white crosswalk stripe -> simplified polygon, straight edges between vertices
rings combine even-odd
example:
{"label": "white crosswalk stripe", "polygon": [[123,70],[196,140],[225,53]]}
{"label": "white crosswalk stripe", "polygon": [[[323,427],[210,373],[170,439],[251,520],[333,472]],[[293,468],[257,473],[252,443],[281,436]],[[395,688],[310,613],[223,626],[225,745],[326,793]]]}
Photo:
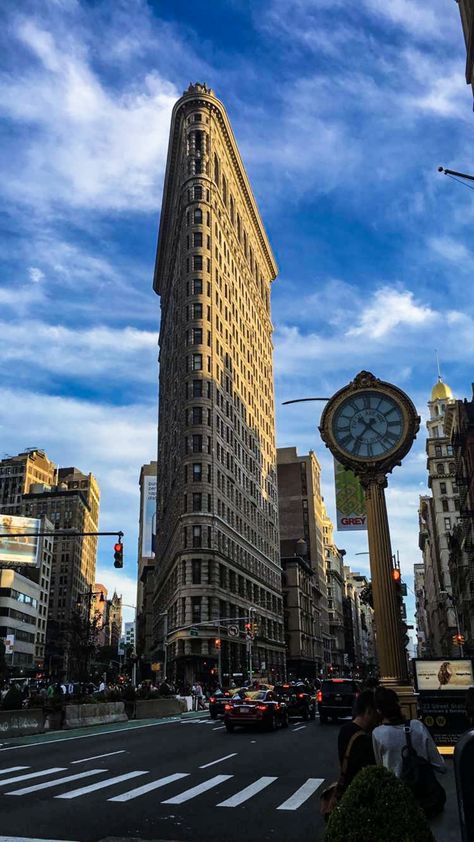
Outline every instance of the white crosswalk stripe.
{"label": "white crosswalk stripe", "polygon": [[313,793],[317,791],[324,782],[324,779],[319,779],[309,778],[294,794],[277,807],[278,810],[293,811],[298,809]]}
{"label": "white crosswalk stripe", "polygon": [[27,769],[31,767],[28,766],[13,766],[15,767],[11,767],[4,769],[0,770],[0,776],[5,774],[14,772]]}
{"label": "white crosswalk stripe", "polygon": [[55,774],[53,773],[59,772],[66,771],[66,767],[52,767],[52,768],[32,773],[11,777],[0,781],[0,786],[4,787],[3,786],[7,784],[40,777]]}
{"label": "white crosswalk stripe", "polygon": [[44,782],[5,793],[10,796],[16,796],[28,794],[50,788],[54,787],[80,779],[103,773],[106,770],[100,769],[93,769],[86,772],[70,775],[50,781]]}
{"label": "white crosswalk stripe", "polygon": [[136,798],[149,792],[185,777],[189,777],[189,773],[177,773],[170,775],[151,782],[109,799],[107,801],[116,802],[126,802]]}
{"label": "white crosswalk stripe", "polygon": [[110,778],[103,781],[95,782],[91,785],[79,788],[60,795],[55,797],[58,799],[73,799],[97,790],[105,788],[148,773],[146,771],[138,770]]}
{"label": "white crosswalk stripe", "polygon": [[234,776],[231,775],[217,775],[209,780],[189,789],[174,797],[162,802],[165,804],[181,804],[196,797],[204,792],[217,786]]}
{"label": "white crosswalk stripe", "polygon": [[226,800],[217,804],[220,807],[234,807],[238,806],[251,798],[259,792],[267,787],[275,781],[278,777],[264,776]]}

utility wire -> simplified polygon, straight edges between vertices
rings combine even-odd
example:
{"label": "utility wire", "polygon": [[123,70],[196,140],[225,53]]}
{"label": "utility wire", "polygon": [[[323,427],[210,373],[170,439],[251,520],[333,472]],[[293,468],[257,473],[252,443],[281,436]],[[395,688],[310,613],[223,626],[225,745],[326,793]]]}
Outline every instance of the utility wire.
{"label": "utility wire", "polygon": [[452,176],[447,173],[445,173],[447,176],[448,177],[455,181],[456,181],[469,189],[474,190],[474,186],[470,185],[456,177]]}

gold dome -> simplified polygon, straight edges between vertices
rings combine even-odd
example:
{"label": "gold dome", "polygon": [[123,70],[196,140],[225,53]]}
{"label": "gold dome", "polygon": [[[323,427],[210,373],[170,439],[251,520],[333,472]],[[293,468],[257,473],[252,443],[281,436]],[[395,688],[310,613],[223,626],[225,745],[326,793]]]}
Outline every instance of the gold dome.
{"label": "gold dome", "polygon": [[431,401],[444,400],[448,400],[453,399],[453,395],[452,391],[448,385],[442,382],[441,378],[439,378],[437,383],[433,387],[431,395]]}

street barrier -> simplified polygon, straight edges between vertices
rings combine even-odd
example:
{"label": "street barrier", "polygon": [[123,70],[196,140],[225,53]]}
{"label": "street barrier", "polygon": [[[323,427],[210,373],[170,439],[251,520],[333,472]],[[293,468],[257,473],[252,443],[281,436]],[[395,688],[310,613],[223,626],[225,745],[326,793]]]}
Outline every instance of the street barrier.
{"label": "street barrier", "polygon": [[161,698],[146,700],[137,699],[135,703],[135,719],[152,718],[158,718],[181,714],[187,710],[187,706],[185,700],[177,699],[172,697],[170,698]]}
{"label": "street barrier", "polygon": [[102,703],[75,705],[71,704],[66,705],[64,711],[63,729],[69,729],[100,724],[106,724],[127,721],[128,718],[125,712],[124,702],[106,702]]}
{"label": "street barrier", "polygon": [[32,710],[10,711],[4,711],[0,712],[0,738],[5,738],[30,735],[44,732],[44,715],[42,709],[30,709]]}

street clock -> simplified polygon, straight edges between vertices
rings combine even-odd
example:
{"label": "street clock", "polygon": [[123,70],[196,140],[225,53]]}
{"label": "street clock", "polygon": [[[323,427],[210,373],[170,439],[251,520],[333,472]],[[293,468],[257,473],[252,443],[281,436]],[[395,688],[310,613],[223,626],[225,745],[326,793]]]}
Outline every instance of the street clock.
{"label": "street clock", "polygon": [[409,451],[420,425],[420,419],[410,398],[400,389],[392,384],[382,381],[369,372],[362,371],[352,381],[337,392],[328,402],[322,414],[320,429],[322,439],[338,461],[352,470],[362,479],[371,474],[385,474],[391,471]]}

